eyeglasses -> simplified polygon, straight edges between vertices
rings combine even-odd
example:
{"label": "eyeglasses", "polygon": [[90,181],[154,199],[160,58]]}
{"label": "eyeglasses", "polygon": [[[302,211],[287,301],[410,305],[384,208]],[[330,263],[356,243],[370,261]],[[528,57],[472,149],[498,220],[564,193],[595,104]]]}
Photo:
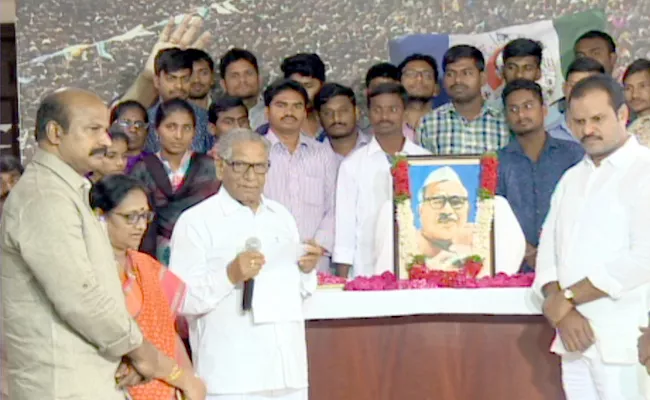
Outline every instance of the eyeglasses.
{"label": "eyeglasses", "polygon": [[443,209],[447,203],[452,209],[456,210],[461,208],[466,205],[468,201],[468,197],[458,196],[435,196],[431,197],[424,198],[423,202],[427,204],[432,208],[438,210]]}
{"label": "eyeglasses", "polygon": [[142,219],[147,223],[151,223],[155,216],[154,212],[148,211],[150,212],[143,212],[141,213],[137,212],[127,213],[129,214],[115,213],[115,214],[120,216],[124,218],[129,225],[137,225]]}
{"label": "eyeglasses", "polygon": [[129,129],[133,127],[137,129],[144,129],[148,128],[149,124],[145,122],[141,121],[119,120],[118,120],[114,123],[124,129]]}
{"label": "eyeglasses", "polygon": [[256,174],[264,174],[269,171],[270,165],[270,161],[263,163],[249,163],[241,161],[225,161],[226,164],[230,166],[233,171],[238,174],[245,174],[252,168]]}

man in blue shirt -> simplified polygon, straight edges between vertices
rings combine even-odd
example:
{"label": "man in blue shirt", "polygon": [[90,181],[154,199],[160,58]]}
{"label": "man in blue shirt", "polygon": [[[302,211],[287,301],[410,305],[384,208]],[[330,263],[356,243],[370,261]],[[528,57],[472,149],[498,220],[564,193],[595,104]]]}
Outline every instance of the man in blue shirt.
{"label": "man in blue shirt", "polygon": [[506,198],[519,222],[527,242],[526,255],[522,264],[522,270],[528,272],[534,270],[536,254],[542,225],[549,209],[551,197],[557,183],[565,171],[577,163],[585,155],[581,145],[572,141],[557,139],[547,133],[544,126],[544,121],[548,108],[544,105],[542,89],[536,82],[522,79],[518,79],[508,83],[504,89],[502,95],[506,120],[515,137],[508,145],[498,151],[499,165],[499,172],[497,194]]}
{"label": "man in blue shirt", "polygon": [[[153,106],[148,109],[148,117],[151,122],[145,146],[147,152],[155,153],[160,151],[160,143],[153,122],[160,104],[165,101],[177,98],[187,100],[190,93],[191,78],[194,60],[188,51],[177,48],[168,48],[160,51],[156,56],[154,62],[154,85],[160,96],[160,100]],[[208,129],[208,117],[207,110],[190,102],[196,118],[196,132],[192,145],[192,150],[201,153],[205,153],[211,149],[215,141]]]}

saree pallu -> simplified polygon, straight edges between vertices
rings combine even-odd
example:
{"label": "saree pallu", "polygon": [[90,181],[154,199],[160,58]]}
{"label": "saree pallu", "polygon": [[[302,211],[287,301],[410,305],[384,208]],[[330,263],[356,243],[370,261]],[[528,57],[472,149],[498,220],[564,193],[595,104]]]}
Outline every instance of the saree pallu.
{"label": "saree pallu", "polygon": [[[176,313],[182,303],[186,290],[185,284],[177,277],[158,262],[146,254],[134,251],[128,251],[128,257],[130,265],[122,279],[127,308],[138,324],[145,338],[153,344],[157,349],[183,366],[188,364],[188,358],[177,334],[175,328]],[[137,400],[172,400],[177,398],[177,389],[158,379],[145,384],[128,388],[129,399]]]}
{"label": "saree pallu", "polygon": [[167,172],[160,158],[154,154],[145,154],[142,158],[133,168],[130,175],[142,182],[149,189],[151,205],[156,215],[154,221],[150,224],[141,245],[140,250],[158,259],[163,265],[167,266],[169,261],[169,242],[175,223],[182,212],[218,192],[221,183],[217,180],[214,160],[205,154],[193,153],[183,180],[175,191],[173,187]]}

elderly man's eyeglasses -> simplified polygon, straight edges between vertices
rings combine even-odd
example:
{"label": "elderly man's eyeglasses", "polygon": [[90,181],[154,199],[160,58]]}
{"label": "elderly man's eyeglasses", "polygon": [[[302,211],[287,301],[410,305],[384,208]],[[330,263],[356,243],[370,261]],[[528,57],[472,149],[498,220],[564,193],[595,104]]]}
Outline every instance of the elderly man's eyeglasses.
{"label": "elderly man's eyeglasses", "polygon": [[125,219],[126,222],[130,225],[136,225],[142,220],[150,224],[153,220],[155,215],[154,212],[148,211],[150,212],[134,212],[126,214],[118,213],[114,213],[120,216]]}
{"label": "elderly man's eyeglasses", "polygon": [[241,161],[225,161],[226,164],[230,166],[233,171],[238,174],[245,174],[252,168],[256,174],[265,174],[270,167],[270,161],[263,163],[249,163]]}
{"label": "elderly man's eyeglasses", "polygon": [[435,210],[439,210],[444,208],[446,204],[449,204],[452,209],[456,210],[461,208],[465,206],[468,201],[468,197],[460,196],[434,196],[430,197],[424,198],[423,202],[425,203]]}

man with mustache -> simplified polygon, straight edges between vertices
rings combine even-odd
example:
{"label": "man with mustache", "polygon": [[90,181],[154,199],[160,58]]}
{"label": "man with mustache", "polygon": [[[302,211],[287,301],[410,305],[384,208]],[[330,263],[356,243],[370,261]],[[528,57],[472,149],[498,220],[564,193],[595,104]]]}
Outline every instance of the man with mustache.
{"label": "man with mustache", "polygon": [[402,61],[397,68],[401,82],[408,94],[408,103],[405,118],[405,122],[410,129],[417,129],[421,119],[433,109],[433,103],[440,90],[438,82],[438,66],[436,60],[430,56],[416,53],[409,56]]}
{"label": "man with mustache", "polygon": [[[167,48],[159,52],[154,59],[154,85],[160,97],[158,103],[148,109],[148,115],[149,121],[155,121],[156,113],[162,102],[177,98],[187,100],[190,93],[190,85],[194,62],[187,50],[183,50],[179,48]],[[196,119],[196,132],[192,144],[192,150],[204,154],[212,148],[214,140],[208,129],[208,110],[191,103]],[[150,123],[149,132],[145,146],[146,152],[157,153],[160,149],[160,142],[155,129],[155,123]]]}
{"label": "man with mustache", "polygon": [[550,350],[561,357],[563,387],[567,400],[634,400],[646,398],[650,380],[639,363],[649,364],[647,353],[637,354],[639,327],[648,325],[648,298],[650,286],[650,189],[650,149],[643,146],[625,129],[629,114],[622,86],[611,76],[602,74],[586,78],[577,84],[569,97],[569,125],[585,149],[587,156],[563,175],[554,192],[549,213],[543,226],[538,253],[536,273],[533,289],[543,300],[543,313],[557,334]]}
{"label": "man with mustache", "polygon": [[382,240],[390,240],[391,246],[378,246],[376,242],[378,220],[386,218],[392,220],[392,207],[382,208],[387,203],[392,203],[393,192],[390,159],[397,153],[415,155],[430,154],[403,136],[403,121],[407,95],[405,89],[399,83],[382,83],[368,93],[369,116],[374,134],[369,143],[354,152],[342,162],[337,182],[336,197],[336,235],[333,259],[336,266],[338,275],[347,277],[351,268],[353,276],[372,275],[376,272],[378,263],[387,259],[392,265],[392,256],[380,257],[382,250],[392,250],[392,228],[380,233]]}
{"label": "man with mustache", "polygon": [[211,93],[215,84],[215,79],[214,62],[210,56],[204,51],[199,49],[190,48],[185,51],[187,56],[192,62],[192,73],[190,79],[190,83],[188,99],[189,102],[203,109],[207,110],[211,103]]}
{"label": "man with mustache", "polygon": [[220,85],[227,95],[241,99],[248,109],[248,114],[251,128],[255,129],[267,123],[264,102],[260,97],[261,80],[258,61],[254,54],[247,50],[239,48],[232,48],[221,57],[219,65],[220,78]]}
{"label": "man with mustache", "polygon": [[325,136],[323,143],[328,144],[336,154],[340,162],[355,150],[367,144],[370,140],[370,135],[363,132],[358,128],[358,112],[355,94],[351,88],[335,83],[326,83],[315,97],[314,101],[314,105],[324,129]]}
{"label": "man with mustache", "polygon": [[636,117],[628,127],[628,131],[636,136],[640,143],[646,146],[650,146],[650,60],[646,59],[637,59],[630,65],[623,76],[623,81],[625,90],[626,100],[630,107],[635,113]]}
{"label": "man with mustache", "polygon": [[443,84],[451,99],[451,103],[442,106],[430,112],[423,117],[417,130],[421,145],[436,155],[445,155],[482,154],[489,151],[495,151],[507,144],[510,136],[505,120],[501,111],[487,104],[482,96],[481,89],[486,82],[485,61],[482,52],[475,47],[467,45],[459,45],[451,48],[446,52],[442,63],[444,74]]}
{"label": "man with mustache", "polygon": [[266,137],[271,142],[270,157],[271,166],[267,176],[264,193],[267,197],[280,203],[289,209],[297,222],[301,240],[306,241],[314,241],[323,249],[323,255],[320,260],[319,270],[328,271],[334,242],[334,197],[339,163],[332,149],[301,131],[307,113],[308,95],[304,87],[293,79],[283,79],[270,84],[263,93],[269,127]]}
{"label": "man with mustache", "polygon": [[440,270],[450,270],[458,268],[456,264],[471,254],[472,229],[468,226],[469,210],[469,201],[468,192],[460,178],[451,167],[446,166],[437,169],[429,174],[418,194],[419,210],[421,226],[418,238],[418,244],[420,252],[427,257],[427,265]]}
{"label": "man with mustache", "polygon": [[109,125],[109,110],[96,94],[77,89],[63,89],[47,95],[41,102],[37,111],[35,133],[39,148],[5,203],[0,224],[1,288],[3,315],[6,322],[3,327],[7,364],[2,366],[7,375],[9,398],[17,400],[46,399],[79,399],[122,400],[125,394],[116,386],[116,372],[121,361],[125,360],[145,378],[164,379],[172,374],[173,368],[163,368],[162,356],[143,336],[137,324],[127,310],[119,278],[115,271],[115,258],[105,230],[88,203],[90,183],[84,176],[98,167],[111,140],[107,132]]}
{"label": "man with mustache", "polygon": [[518,79],[510,82],[505,86],[502,95],[506,117],[510,129],[516,136],[507,146],[498,151],[499,171],[497,194],[507,199],[521,227],[527,242],[525,257],[522,264],[522,271],[529,272],[535,270],[537,251],[542,225],[550,207],[551,196],[558,182],[566,170],[582,159],[584,151],[581,145],[573,141],[557,139],[548,134],[545,129],[544,124],[547,108],[544,104],[542,88],[535,82],[523,79]]}

